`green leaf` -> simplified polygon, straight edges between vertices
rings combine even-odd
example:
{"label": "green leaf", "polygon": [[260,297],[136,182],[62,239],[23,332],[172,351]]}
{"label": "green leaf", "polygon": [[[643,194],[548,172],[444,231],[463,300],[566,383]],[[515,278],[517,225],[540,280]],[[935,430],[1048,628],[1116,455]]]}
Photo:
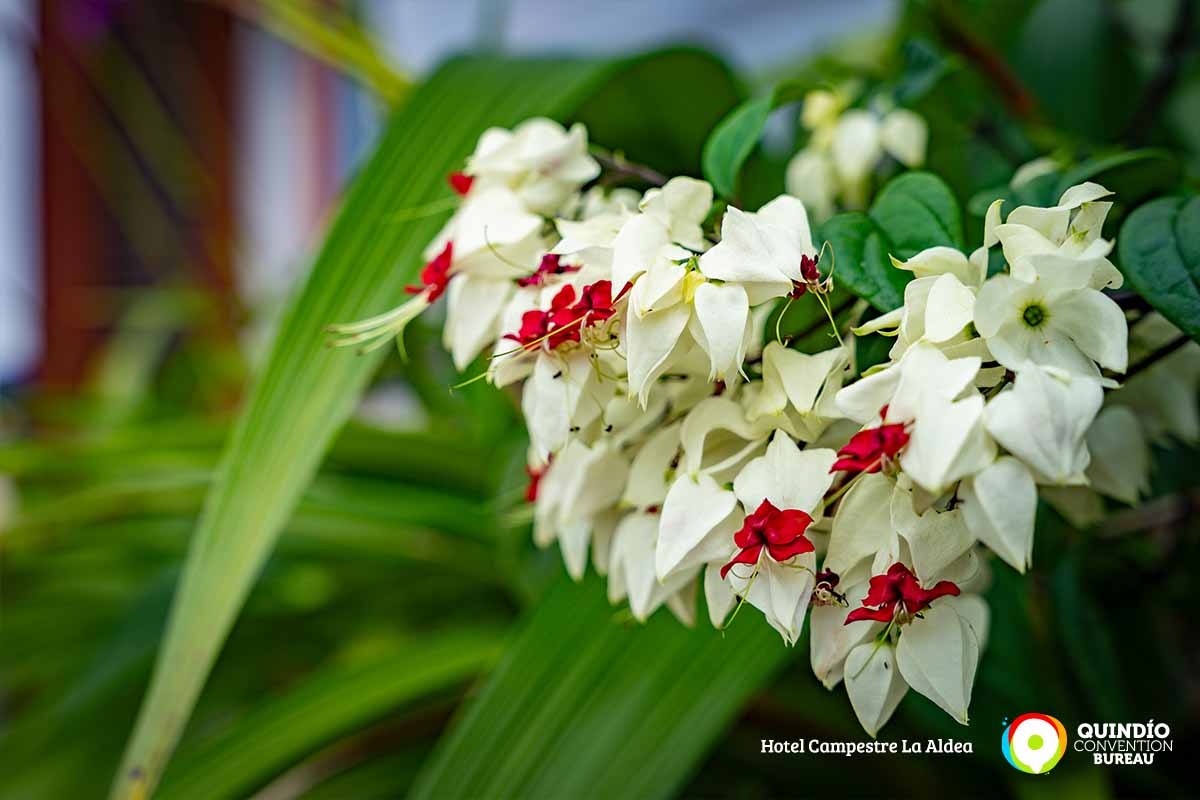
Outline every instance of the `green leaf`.
{"label": "green leaf", "polygon": [[929,173],[909,172],[886,184],[867,215],[857,212],[844,213],[827,220],[820,228],[820,236],[831,244],[836,258],[835,280],[885,313],[903,304],[904,288],[912,277],[912,273],[893,267],[889,255],[904,260],[929,247],[940,246],[963,248],[961,214],[953,194],[941,180]]}
{"label": "green leaf", "polygon": [[836,215],[820,226],[820,237],[829,242],[834,254],[834,280],[879,310],[885,312],[902,305],[904,287],[911,278],[911,273],[894,268],[887,256],[888,245],[873,221],[863,213],[852,212]]}
{"label": "green leaf", "polygon": [[797,100],[802,96],[804,84],[787,82],[773,87],[770,92],[747,100],[732,111],[718,124],[709,137],[704,147],[703,158],[703,172],[705,177],[713,186],[719,196],[732,197],[735,191],[739,172],[761,137],[771,112],[783,105]]}
{"label": "green leaf", "polygon": [[[152,681],[111,793],[118,798],[152,793],[224,640],[276,538],[338,428],[348,418],[384,351],[366,357],[325,348],[324,325],[369,317],[398,303],[419,264],[421,251],[445,219],[445,214],[400,223],[395,213],[448,198],[444,177],[464,161],[482,130],[493,125],[510,126],[533,115],[568,117],[603,85],[656,58],[666,59],[677,71],[688,58],[700,74],[712,75],[712,59],[694,51],[674,51],[647,58],[607,63],[542,60],[462,59],[449,62],[415,93],[409,105],[395,117],[351,189],[305,285],[283,318],[269,357],[232,434],[192,542]],[[629,127],[645,126],[655,110],[632,103],[626,111]]]}
{"label": "green leaf", "polygon": [[876,198],[869,215],[889,242],[891,255],[904,261],[920,251],[933,246],[947,246],[960,249],[964,247],[961,216],[957,201],[952,192],[940,178],[928,172],[908,172],[889,182]]}
{"label": "green leaf", "polygon": [[1072,186],[1088,181],[1099,183],[1115,193],[1114,200],[1131,209],[1152,195],[1170,192],[1178,186],[1181,173],[1179,161],[1170,152],[1158,149],[1141,149],[1088,159],[1066,172],[1057,184],[1052,202],[1056,202],[1063,192]]}
{"label": "green leaf", "polygon": [[1194,339],[1200,340],[1200,197],[1166,197],[1149,202],[1134,211],[1122,225],[1118,238],[1120,268],[1129,284],[1169,320]]}
{"label": "green leaf", "polygon": [[673,796],[748,698],[793,655],[758,615],[740,617],[723,636],[701,620],[696,630],[688,630],[663,610],[643,625],[618,623],[606,600],[601,581],[591,578],[578,585],[562,579],[539,606],[493,675],[441,744],[414,788],[411,798],[544,797],[616,797],[663,798]]}
{"label": "green leaf", "polygon": [[499,632],[460,631],[432,634],[402,652],[372,658],[369,663],[331,666],[274,700],[258,706],[225,731],[180,752],[165,775],[156,798],[246,798],[274,776],[324,746],[375,721],[406,704],[464,682],[493,664],[501,652]]}

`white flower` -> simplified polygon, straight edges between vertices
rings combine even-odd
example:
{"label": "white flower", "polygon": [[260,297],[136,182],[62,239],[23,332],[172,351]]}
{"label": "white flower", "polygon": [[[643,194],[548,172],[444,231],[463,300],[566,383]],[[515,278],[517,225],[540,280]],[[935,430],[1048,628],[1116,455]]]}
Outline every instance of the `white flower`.
{"label": "white flower", "polygon": [[499,184],[512,189],[529,209],[539,214],[552,214],[564,204],[572,193],[600,174],[600,166],[587,152],[587,133],[584,125],[576,123],[569,131],[556,122],[543,118],[531,118],[511,130],[492,128],[483,133],[474,152],[468,159],[465,172],[477,180],[480,189]]}
{"label": "white flower", "polygon": [[536,457],[543,461],[566,445],[572,428],[582,427],[595,419],[615,390],[613,383],[601,379],[587,350],[578,348],[564,353],[554,351],[538,353],[531,374],[524,387],[522,395],[522,408]]}
{"label": "white flower", "polygon": [[995,446],[982,426],[984,399],[973,386],[982,361],[977,357],[949,359],[937,348],[927,343],[919,343],[909,349],[900,361],[886,369],[863,378],[837,393],[837,406],[850,418],[863,423],[878,419],[882,408],[887,408],[884,424],[911,424],[909,441],[901,452],[899,462],[903,471],[930,494],[938,495],[959,479],[979,470],[995,458]]}
{"label": "white flower", "polygon": [[1013,387],[1002,392],[987,403],[984,415],[985,428],[1000,444],[1029,467],[1039,483],[1058,484],[1086,484],[1084,473],[1090,461],[1085,436],[1102,403],[1103,391],[1099,382],[1092,379],[1031,366],[1018,374]]}
{"label": "white flower", "polygon": [[749,213],[730,207],[723,218],[721,232],[722,240],[700,258],[700,270],[707,278],[740,284],[744,287],[752,305],[790,294],[794,283],[802,281],[801,265],[804,258],[816,258],[817,251],[813,244],[807,213],[803,203],[795,197],[783,195],[763,206],[757,213]]}
{"label": "white flower", "polygon": [[617,526],[613,540],[609,568],[608,596],[611,603],[627,597],[634,617],[643,623],[659,607],[670,600],[675,595],[688,592],[695,593],[695,575],[681,575],[669,581],[659,581],[654,570],[654,555],[658,534],[659,519],[657,514],[635,511],[625,516]]}
{"label": "white flower", "polygon": [[1113,193],[1096,183],[1084,183],[1066,189],[1057,206],[1046,208],[1022,206],[1010,212],[1004,224],[995,226],[994,233],[1001,244],[1012,274],[1019,279],[1030,281],[1038,270],[1026,260],[1032,256],[1056,255],[1088,261],[1092,268],[1089,283],[1092,289],[1119,288],[1123,281],[1121,274],[1106,258],[1113,244],[1100,238],[1104,222],[1112,203],[1100,201]]}
{"label": "white flower", "polygon": [[880,118],[868,110],[851,110],[842,114],[832,132],[830,144],[833,162],[845,196],[851,205],[860,206],[865,202],[866,181],[885,152],[909,168],[920,166],[924,161],[928,135],[928,129],[923,119],[912,111],[897,109]]}
{"label": "white flower", "polygon": [[[734,591],[760,610],[788,644],[794,644],[800,634],[814,586],[815,560],[812,543],[805,538],[804,531],[818,513],[817,507],[832,481],[830,468],[836,458],[834,451],[826,449],[799,449],[789,437],[777,432],[764,455],[749,462],[734,480],[734,490],[742,511],[741,539],[733,539],[739,551],[725,568]],[[789,538],[781,543],[778,536],[785,532]],[[729,568],[736,563],[746,572]],[[733,551],[727,539],[726,553]]]}
{"label": "white flower", "polygon": [[1097,365],[1122,373],[1127,367],[1127,326],[1123,312],[1113,300],[1089,285],[1096,267],[1092,261],[1049,254],[1025,256],[1027,280],[1008,275],[997,275],[986,282],[979,292],[974,311],[976,328],[999,363],[1015,371],[1022,370],[1030,364],[1055,367],[1084,376],[1099,377]]}
{"label": "white flower", "polygon": [[811,355],[790,349],[773,340],[764,348],[762,356],[762,380],[749,386],[743,394],[749,420],[756,422],[764,418],[772,418],[776,426],[789,432],[798,439],[811,442],[818,438],[833,420],[841,417],[833,402],[848,367],[848,353],[841,346]]}
{"label": "white flower", "polygon": [[586,566],[589,543],[596,516],[614,506],[621,495],[628,472],[628,464],[617,449],[602,445],[589,447],[575,440],[567,444],[545,469],[539,482],[535,509],[534,540],[540,546],[546,546],[557,539],[568,571],[575,580],[582,579]]}

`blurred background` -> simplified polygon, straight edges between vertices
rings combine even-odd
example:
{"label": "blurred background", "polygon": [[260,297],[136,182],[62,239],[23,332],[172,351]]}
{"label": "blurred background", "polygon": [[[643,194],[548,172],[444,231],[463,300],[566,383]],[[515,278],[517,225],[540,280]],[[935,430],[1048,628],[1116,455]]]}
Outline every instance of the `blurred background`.
{"label": "blurred background", "polygon": [[[693,125],[692,172],[707,130],[742,95],[785,76],[838,80],[866,69],[870,82],[920,91],[932,131],[930,164],[966,202],[1007,182],[1021,164],[1052,151],[1067,164],[1148,143],[1173,148],[1150,177],[1127,174],[1130,201],[1196,184],[1200,153],[1199,19],[1191,0],[685,0],[578,2],[527,0],[0,0],[0,798],[104,797],[144,695],[187,548],[239,408],[285,301],[311,264],[346,186],[370,154],[389,117],[448,56],[459,53],[619,55],[677,42],[711,48],[736,74],[712,79],[717,117]],[[995,620],[976,688],[969,731],[911,692],[881,738],[953,736],[975,742],[977,757],[929,759],[762,758],[760,738],[862,738],[843,691],[825,692],[811,675],[804,641],[790,652],[751,614],[727,635],[687,630],[663,611],[643,627],[609,604],[595,575],[577,587],[565,579],[558,551],[532,548],[523,470],[526,440],[512,399],[478,382],[459,391],[432,313],[408,329],[409,362],[389,353],[353,420],[339,431],[234,624],[156,797],[368,798],[404,796],[427,764],[469,763],[472,778],[548,797],[621,792],[636,777],[650,796],[992,796],[1043,797],[1188,796],[1188,754],[1200,716],[1194,597],[1200,452],[1194,442],[1156,441],[1153,499],[1145,510],[1101,509],[1104,525],[1071,522],[1042,506],[1032,575],[997,568],[988,598]],[[1067,722],[1167,720],[1174,730],[1175,757],[1155,769],[1096,770],[1079,758],[1032,782],[1005,765],[996,745],[1005,719],[1034,710]],[[775,117],[746,172],[766,198],[779,191],[797,125],[786,113]],[[1026,80],[1046,115],[1029,123],[987,87],[987,73]],[[654,775],[631,774],[647,752],[661,754]],[[463,699],[484,696],[484,710],[462,721]],[[705,679],[718,681],[723,699],[701,693]],[[1196,397],[1196,380],[1180,376],[1182,396]],[[1161,94],[1150,107],[1120,98]],[[676,658],[678,670],[641,670]],[[978,236],[981,211],[966,223]]]}

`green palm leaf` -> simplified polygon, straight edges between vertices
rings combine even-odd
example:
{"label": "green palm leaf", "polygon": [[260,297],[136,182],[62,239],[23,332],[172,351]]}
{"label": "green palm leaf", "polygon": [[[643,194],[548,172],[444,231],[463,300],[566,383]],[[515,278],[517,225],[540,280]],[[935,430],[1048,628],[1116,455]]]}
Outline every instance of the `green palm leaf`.
{"label": "green palm leaf", "polygon": [[792,654],[758,616],[742,616],[724,636],[703,622],[693,631],[662,611],[644,625],[617,623],[598,580],[573,585],[564,579],[534,611],[522,634],[420,776],[412,800],[460,798],[551,797],[669,797],[677,791],[744,703]]}

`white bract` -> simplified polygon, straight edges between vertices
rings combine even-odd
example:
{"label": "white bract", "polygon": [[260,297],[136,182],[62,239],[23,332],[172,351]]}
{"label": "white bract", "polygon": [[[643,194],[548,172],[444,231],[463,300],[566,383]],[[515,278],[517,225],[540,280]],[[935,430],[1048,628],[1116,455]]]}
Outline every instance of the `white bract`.
{"label": "white bract", "polygon": [[[1120,282],[1101,231],[1111,200],[1095,183],[1070,188],[1052,208],[987,209],[982,247],[970,254],[939,245],[890,263],[910,275],[901,306],[864,322],[861,303],[842,314],[860,322],[854,333],[895,336],[887,361],[861,371],[866,351],[834,330],[827,345],[800,347],[764,328],[776,311],[804,304],[823,321],[836,275],[821,275],[809,216],[827,217],[836,204],[861,203],[885,154],[910,167],[924,159],[926,126],[913,112],[848,110],[845,95],[810,93],[802,114],[812,139],[788,170],[791,191],[752,212],[729,204],[715,225],[712,186],[695,178],[674,178],[643,193],[605,188],[582,128],[533,119],[512,131],[488,130],[453,185],[463,196],[457,211],[428,248],[426,268],[410,302],[371,320],[335,327],[340,343],[374,347],[401,335],[407,322],[446,294],[445,343],[460,370],[490,352],[480,375],[498,386],[518,385],[527,429],[535,542],[557,542],[570,575],[579,580],[590,564],[607,579],[609,597],[643,621],[663,606],[693,625],[701,586],[712,625],[730,625],[743,604],[755,607],[788,645],[797,642],[809,617],[813,674],[828,688],[844,682],[855,713],[869,735],[877,734],[910,688],[965,724],[988,611],[979,596],[990,553],[1018,572],[1031,568],[1038,495],[1063,504],[1066,489],[1133,503],[1148,489],[1150,441],[1200,438],[1194,404],[1156,405],[1157,392],[1121,393],[1101,412],[1105,392],[1129,363],[1125,314],[1104,291]],[[1194,345],[1133,380],[1167,382],[1194,394],[1200,368]],[[1149,353],[1177,333],[1147,316],[1135,347]],[[1005,265],[988,276],[997,246]]]}

